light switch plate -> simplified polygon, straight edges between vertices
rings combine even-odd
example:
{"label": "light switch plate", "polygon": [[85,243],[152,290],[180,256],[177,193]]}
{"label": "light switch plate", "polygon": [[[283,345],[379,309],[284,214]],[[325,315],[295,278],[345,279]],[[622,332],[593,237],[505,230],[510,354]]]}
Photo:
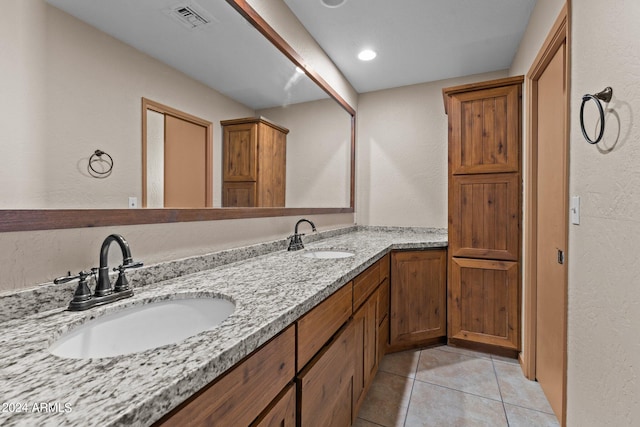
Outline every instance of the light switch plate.
{"label": "light switch plate", "polygon": [[572,224],[576,225],[580,224],[580,197],[578,196],[573,196],[571,199],[570,215]]}

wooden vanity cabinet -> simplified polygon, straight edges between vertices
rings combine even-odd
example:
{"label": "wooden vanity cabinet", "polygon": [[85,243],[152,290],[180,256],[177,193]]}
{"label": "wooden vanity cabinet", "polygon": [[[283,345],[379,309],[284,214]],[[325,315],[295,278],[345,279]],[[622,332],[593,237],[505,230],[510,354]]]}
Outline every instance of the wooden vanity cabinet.
{"label": "wooden vanity cabinet", "polygon": [[273,123],[262,117],[251,117],[247,118],[221,121],[221,125],[223,129],[223,174],[222,207],[285,207],[286,173],[286,136],[289,130]]}
{"label": "wooden vanity cabinet", "polygon": [[[178,426],[176,427],[210,425],[231,426],[250,426],[267,408],[281,408],[276,403],[280,399],[279,394],[292,383],[295,373],[295,327],[290,327],[264,345],[218,379],[205,387],[184,403],[157,422],[155,426]],[[264,419],[271,419],[268,415],[264,415]],[[274,419],[280,416],[274,415]]]}
{"label": "wooden vanity cabinet", "polygon": [[266,427],[320,426],[347,427],[354,422],[364,397],[376,374],[379,362],[387,347],[389,327],[389,310],[390,256],[386,255],[300,318],[295,323],[159,421],[156,426],[195,426],[206,425]]}
{"label": "wooden vanity cabinet", "polygon": [[445,341],[447,332],[446,313],[447,261],[447,249],[430,249],[417,251],[392,251],[391,258],[390,304],[390,340],[389,351],[398,351],[425,346]]}
{"label": "wooden vanity cabinet", "polygon": [[353,322],[355,329],[355,368],[353,394],[353,421],[354,421],[369,388],[377,372],[380,360],[386,350],[387,328],[383,325],[388,318],[388,294],[389,254],[384,257],[366,270],[353,280],[354,294],[354,309]]}

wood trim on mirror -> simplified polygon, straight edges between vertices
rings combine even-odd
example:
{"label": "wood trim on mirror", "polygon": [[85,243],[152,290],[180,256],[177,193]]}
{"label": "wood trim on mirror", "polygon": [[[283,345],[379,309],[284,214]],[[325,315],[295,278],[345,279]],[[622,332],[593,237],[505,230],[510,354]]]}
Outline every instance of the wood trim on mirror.
{"label": "wood trim on mirror", "polygon": [[54,210],[50,209],[36,210],[0,210],[0,232],[25,231],[114,226],[112,225],[131,225],[186,222],[273,217],[310,215],[352,213],[352,208],[218,208],[200,209],[72,209]]}
{"label": "wood trim on mirror", "polygon": [[296,65],[301,69],[317,84],[328,94],[342,106],[351,116],[355,116],[355,109],[343,98],[314,70],[305,63],[303,59],[275,30],[250,6],[246,0],[225,0],[235,9],[276,47]]}
{"label": "wood trim on mirror", "polygon": [[198,209],[72,209],[0,210],[0,232],[25,231],[130,225],[184,222],[273,217],[311,215],[353,213],[355,204],[355,109],[343,98],[316,72],[304,64],[302,57],[244,0],[225,0],[235,9],[294,63],[305,71],[307,75],[347,111],[351,116],[351,140],[350,207],[338,208],[220,208]]}

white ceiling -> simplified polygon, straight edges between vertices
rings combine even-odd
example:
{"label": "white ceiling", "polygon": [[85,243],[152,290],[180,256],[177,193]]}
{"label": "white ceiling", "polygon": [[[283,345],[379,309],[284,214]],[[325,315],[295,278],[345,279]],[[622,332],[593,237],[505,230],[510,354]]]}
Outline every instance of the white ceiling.
{"label": "white ceiling", "polygon": [[[536,0],[346,0],[340,7],[332,8],[325,7],[320,0],[284,0],[285,2],[359,93],[480,73],[501,70],[509,68],[526,27]],[[365,48],[374,49],[378,55],[373,61],[364,62],[357,59],[358,52]]]}
{"label": "white ceiling", "polygon": [[[359,93],[509,68],[536,0],[347,0],[338,8],[328,8],[319,0],[284,0]],[[223,0],[45,0],[51,4],[230,97],[254,109],[292,104],[329,97],[317,85],[303,75],[296,73],[292,63]],[[166,14],[166,8],[180,4],[195,5],[212,19],[211,25],[190,31]],[[378,52],[377,58],[369,62],[362,62],[355,57],[362,48],[372,48]]]}
{"label": "white ceiling", "polygon": [[[327,94],[303,74],[296,72],[296,66],[277,49],[224,0],[108,0],[46,0],[52,5],[182,72],[253,109],[281,106],[319,99],[328,98]],[[167,14],[167,10],[178,5],[190,5],[195,7],[210,19],[211,23],[197,29],[188,29]]]}

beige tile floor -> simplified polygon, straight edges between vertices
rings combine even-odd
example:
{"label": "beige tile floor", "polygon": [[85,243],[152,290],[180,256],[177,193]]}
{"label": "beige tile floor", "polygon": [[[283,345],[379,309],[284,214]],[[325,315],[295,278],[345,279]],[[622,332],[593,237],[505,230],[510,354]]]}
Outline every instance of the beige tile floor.
{"label": "beige tile floor", "polygon": [[514,360],[447,346],[442,346],[430,349],[410,351],[386,355],[380,363],[379,370],[361,407],[355,427],[430,426],[444,427],[455,426],[518,426],[555,426],[559,425],[538,383],[527,380],[523,375],[519,364]]}

